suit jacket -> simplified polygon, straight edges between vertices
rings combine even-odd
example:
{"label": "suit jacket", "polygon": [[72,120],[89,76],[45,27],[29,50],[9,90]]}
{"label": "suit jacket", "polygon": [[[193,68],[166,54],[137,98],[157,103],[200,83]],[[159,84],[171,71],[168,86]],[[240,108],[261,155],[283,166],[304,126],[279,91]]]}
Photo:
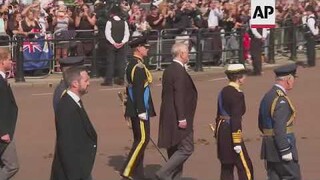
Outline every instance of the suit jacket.
{"label": "suit jacket", "polygon": [[[294,160],[298,160],[298,154],[296,144],[296,139],[293,133],[286,133],[287,126],[293,126],[293,121],[290,121],[291,116],[295,113],[291,106],[285,92],[280,88],[274,85],[265,95],[262,100],[260,105],[259,114],[259,129],[263,134],[263,129],[271,129],[276,134],[273,136],[264,136],[262,141],[261,154],[261,158],[271,162],[282,162],[281,157],[283,155],[292,152]],[[273,116],[271,112],[273,101],[278,97],[277,101],[275,102],[275,106]],[[279,96],[279,92],[286,96]]]}
{"label": "suit jacket", "polygon": [[[17,107],[15,99],[10,86],[2,76],[0,74],[0,137],[6,134],[10,134],[9,135],[12,140],[15,130],[18,112],[18,107]],[[4,151],[7,146],[7,143],[0,141],[0,155]]]}
{"label": "suit jacket", "polygon": [[53,96],[53,104],[54,112],[56,112],[58,103],[60,100],[63,94],[66,90],[67,88],[66,84],[64,80],[61,80],[57,87],[55,89]]}
{"label": "suit jacket", "polygon": [[91,123],[84,109],[79,107],[77,103],[73,100],[69,94],[65,93],[61,99],[58,104],[56,114],[55,112],[56,120],[56,134],[57,132],[56,145],[54,159],[52,165],[51,180],[85,180],[89,178],[94,164],[97,147],[97,135],[94,128]]}
{"label": "suit jacket", "polygon": [[[162,85],[163,86],[162,93],[162,101],[160,111],[159,133],[158,146],[161,148],[166,148],[171,147],[179,143],[183,139],[190,133],[193,132],[193,124],[197,103],[197,90],[191,78],[184,68],[178,62],[174,62],[167,67],[163,74]],[[178,127],[178,121],[183,119],[187,119],[187,129],[182,129]]]}

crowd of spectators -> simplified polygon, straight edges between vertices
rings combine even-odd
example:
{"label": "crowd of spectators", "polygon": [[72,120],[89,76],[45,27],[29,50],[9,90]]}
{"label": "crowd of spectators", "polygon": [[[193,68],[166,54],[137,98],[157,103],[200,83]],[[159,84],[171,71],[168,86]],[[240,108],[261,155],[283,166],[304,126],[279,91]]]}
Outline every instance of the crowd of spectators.
{"label": "crowd of spectators", "polygon": [[[241,27],[245,27],[248,30],[250,19],[250,1],[246,0],[223,0],[219,1],[215,0],[155,0],[151,2],[147,0],[120,0],[123,13],[122,17],[128,22],[130,30],[132,36],[138,36],[147,31],[154,30],[160,30],[173,28],[182,30],[186,28],[206,28],[214,31],[225,32],[224,37],[229,37]],[[106,7],[109,1],[98,0],[94,2],[88,3],[81,0],[76,0],[73,5],[69,6],[62,1],[55,1],[45,7],[41,7],[41,3],[37,1],[29,5],[24,5],[16,1],[9,0],[0,6],[0,35],[22,35],[28,37],[34,36],[34,33],[43,33],[48,32],[55,33],[55,38],[61,40],[67,40],[74,37],[75,33],[58,33],[62,30],[96,30],[104,32],[105,24],[108,18],[108,13],[99,12]],[[320,2],[313,0],[276,0],[276,21],[277,27],[291,26],[293,25],[297,26],[305,23],[307,14],[305,9],[308,5],[313,7],[313,10],[316,17],[320,17]],[[61,42],[56,47],[56,59],[67,57],[69,47]],[[88,42],[83,48],[86,55],[90,54],[94,46]],[[91,38],[92,32],[80,32],[77,36]],[[286,31],[286,38],[292,37],[290,31]],[[250,40],[245,33],[244,38]],[[298,40],[304,36],[297,36]],[[226,41],[223,45],[227,45]]]}

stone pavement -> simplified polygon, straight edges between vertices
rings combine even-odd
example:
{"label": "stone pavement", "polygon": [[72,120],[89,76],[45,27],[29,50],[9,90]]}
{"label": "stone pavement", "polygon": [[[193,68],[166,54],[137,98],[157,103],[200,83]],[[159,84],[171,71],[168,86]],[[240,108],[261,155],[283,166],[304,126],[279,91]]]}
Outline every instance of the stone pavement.
{"label": "stone pavement", "polygon": [[[15,79],[9,79],[9,82],[12,87],[50,87],[55,86],[59,83],[61,78],[62,78],[62,74],[60,72],[59,74],[55,73],[54,74],[50,74],[45,76],[37,77],[25,77],[25,82],[15,82]],[[199,72],[194,72],[196,71],[190,70],[189,72],[191,76],[197,76],[215,74],[224,72],[224,67],[218,66],[212,66],[208,67],[203,67],[203,71]],[[263,69],[268,69],[276,67],[281,65],[290,63],[294,63],[294,61],[290,61],[287,57],[280,56],[276,59],[276,63],[274,64],[263,63]],[[152,71],[152,72],[154,79],[160,79],[162,76],[163,71],[159,71],[156,70]],[[100,83],[104,80],[101,78],[92,78],[90,82],[94,84],[96,83]],[[299,61],[303,61],[304,58],[305,60],[305,55],[300,58],[298,57]],[[248,66],[249,69],[252,69],[252,66]]]}

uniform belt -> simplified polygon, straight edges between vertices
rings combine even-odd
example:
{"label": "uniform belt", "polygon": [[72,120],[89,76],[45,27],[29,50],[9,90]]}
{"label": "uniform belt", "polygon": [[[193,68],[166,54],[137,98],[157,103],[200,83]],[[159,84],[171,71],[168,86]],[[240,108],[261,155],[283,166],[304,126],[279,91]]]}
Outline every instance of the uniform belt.
{"label": "uniform belt", "polygon": [[[266,136],[274,136],[274,130],[272,129],[263,129],[263,135]],[[286,128],[286,133],[288,134],[293,133],[293,126],[290,126]]]}

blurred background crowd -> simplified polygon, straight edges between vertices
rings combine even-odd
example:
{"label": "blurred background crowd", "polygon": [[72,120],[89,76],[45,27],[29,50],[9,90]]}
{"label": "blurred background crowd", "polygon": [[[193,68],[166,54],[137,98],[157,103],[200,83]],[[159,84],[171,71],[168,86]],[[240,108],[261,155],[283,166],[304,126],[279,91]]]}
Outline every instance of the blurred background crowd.
{"label": "blurred background crowd", "polygon": [[[32,38],[35,33],[51,33],[52,37],[60,41],[56,44],[54,48],[56,64],[58,64],[60,58],[65,58],[71,54],[72,43],[66,42],[73,38],[90,38],[94,33],[101,38],[105,38],[105,30],[107,21],[111,18],[109,10],[115,3],[120,5],[121,11],[118,15],[120,18],[127,22],[130,32],[131,37],[142,35],[147,32],[152,34],[152,31],[160,31],[164,29],[176,29],[175,33],[180,34],[185,33],[185,28],[200,29],[207,29],[208,31],[221,33],[220,38],[216,38],[218,42],[213,43],[212,48],[218,50],[222,47],[231,48],[238,48],[233,46],[238,43],[233,37],[233,33],[237,33],[240,28],[245,29],[243,36],[244,54],[246,60],[250,64],[250,53],[248,53],[250,46],[250,1],[246,0],[154,0],[99,0],[95,1],[85,0],[68,1],[36,0],[32,2],[29,0],[2,0],[0,7],[0,38],[3,39],[17,35]],[[305,24],[309,15],[314,14],[316,22],[320,16],[320,1],[312,0],[276,0],[276,27],[299,26]],[[80,52],[88,57],[95,46],[91,41],[83,42]],[[293,37],[292,33],[289,29],[285,31],[284,41]],[[296,36],[299,41],[303,42],[302,27]],[[221,57],[217,55],[216,65],[221,64]],[[191,37],[189,41],[191,50],[193,41]],[[296,48],[304,48],[302,43]],[[60,33],[63,31],[67,31],[67,33]],[[79,47],[77,47],[77,51],[79,54]],[[59,67],[55,70],[59,71]]]}

